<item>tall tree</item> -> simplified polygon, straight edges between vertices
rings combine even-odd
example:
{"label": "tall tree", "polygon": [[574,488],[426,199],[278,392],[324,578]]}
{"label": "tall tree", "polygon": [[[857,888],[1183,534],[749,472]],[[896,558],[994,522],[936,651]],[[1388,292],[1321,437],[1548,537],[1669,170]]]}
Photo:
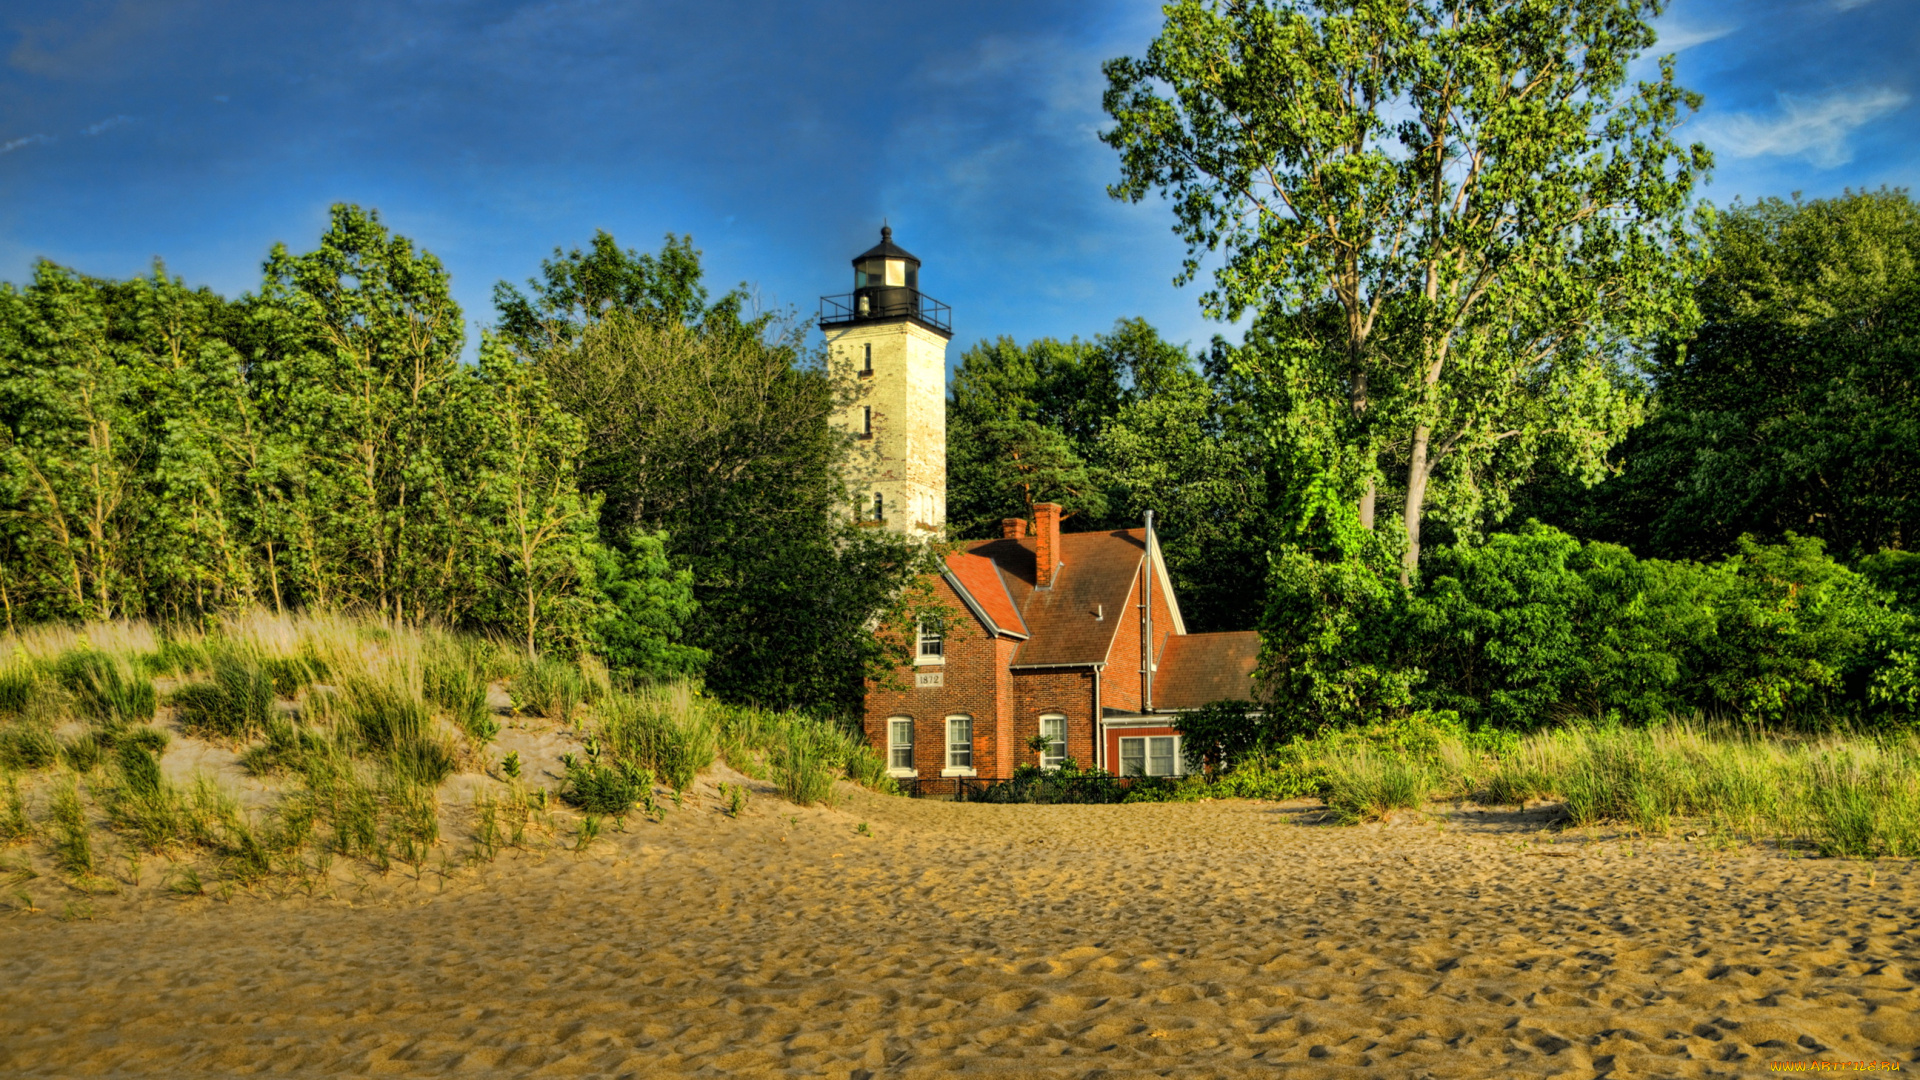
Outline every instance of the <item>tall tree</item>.
{"label": "tall tree", "polygon": [[1529,492],[1526,511],[1579,533],[1625,543],[1638,551],[1670,557],[1714,557],[1729,552],[1743,533],[1778,541],[1789,533],[1822,538],[1835,555],[1850,560],[1884,547],[1910,550],[1920,544],[1920,209],[1904,191],[1881,190],[1807,202],[1767,199],[1720,214],[1704,238],[1712,256],[1696,286],[1703,324],[1685,347],[1667,350],[1652,371],[1656,404],[1650,421],[1619,448],[1621,474],[1588,492],[1546,479]]}
{"label": "tall tree", "polygon": [[465,335],[460,309],[450,296],[448,274],[438,259],[388,230],[373,212],[338,204],[318,250],[296,257],[277,244],[268,258],[259,308],[270,324],[268,375],[277,385],[287,420],[305,428],[306,468],[302,483],[316,513],[302,523],[293,543],[302,553],[314,599],[325,606],[363,604],[386,616],[405,619],[437,613],[425,569],[447,555],[427,545],[473,541],[433,527],[418,505],[435,484],[431,473],[448,460],[440,448],[449,397],[463,375],[458,358]]}
{"label": "tall tree", "polygon": [[1614,368],[1623,352],[1684,316],[1685,296],[1674,288],[1687,198],[1711,159],[1702,145],[1681,149],[1670,132],[1699,98],[1675,85],[1670,56],[1656,81],[1627,89],[1627,63],[1654,43],[1659,0],[1402,0],[1396,3],[1180,0],[1144,57],[1108,61],[1105,106],[1116,125],[1102,137],[1122,154],[1122,179],[1110,193],[1134,202],[1157,190],[1168,198],[1189,253],[1180,280],[1190,280],[1210,251],[1223,256],[1204,306],[1217,317],[1262,307],[1296,315],[1327,311],[1333,336],[1303,358],[1332,369],[1318,381],[1339,387],[1347,415],[1340,444],[1357,460],[1350,497],[1361,525],[1370,529],[1384,455],[1404,475],[1402,581],[1418,567],[1422,521],[1431,506],[1460,528],[1501,510],[1511,486],[1543,455],[1561,455],[1563,468],[1597,476],[1607,450],[1635,419],[1631,399]]}
{"label": "tall tree", "polygon": [[[837,394],[818,356],[802,347],[807,328],[766,317],[742,319],[736,307],[668,304],[638,285],[624,298],[597,306],[566,333],[532,341],[531,357],[559,402],[583,422],[587,438],[582,475],[586,492],[602,499],[601,533],[623,566],[685,567],[693,574],[686,648],[708,652],[707,684],[732,699],[839,709],[854,708],[864,675],[884,665],[890,638],[872,633],[875,624],[911,626],[910,609],[925,599],[911,585],[928,566],[928,552],[903,537],[854,525],[843,480],[848,440],[829,425]],[[668,296],[698,294],[698,257],[684,244],[656,257],[621,256],[626,265],[663,265],[675,249],[693,258]],[[640,666],[686,663],[689,655],[650,646],[633,651]],[[644,625],[653,617],[637,609],[624,626]],[[648,548],[659,542],[668,559],[656,559]],[[633,603],[650,602],[643,591],[626,594]],[[604,634],[625,635],[611,621]],[[619,251],[609,239],[595,250]]]}

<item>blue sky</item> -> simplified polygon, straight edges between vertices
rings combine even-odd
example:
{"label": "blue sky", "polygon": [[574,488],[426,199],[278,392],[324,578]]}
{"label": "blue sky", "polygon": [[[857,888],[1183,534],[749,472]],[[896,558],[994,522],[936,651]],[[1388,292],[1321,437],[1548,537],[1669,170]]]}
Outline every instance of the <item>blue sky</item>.
{"label": "blue sky", "polygon": [[[717,285],[746,281],[764,306],[811,309],[818,295],[851,288],[849,262],[888,217],[900,242],[925,260],[921,287],[953,305],[958,350],[983,337],[1088,336],[1136,314],[1196,346],[1220,329],[1199,316],[1195,288],[1172,287],[1181,251],[1164,207],[1108,200],[1117,160],[1100,142],[1100,60],[1143,50],[1159,24],[1157,5],[1094,0],[949,3],[512,3],[445,0],[279,4],[248,0],[13,0],[0,15],[0,279],[23,281],[38,256],[106,277],[141,273],[156,254],[185,279],[233,295],[254,288],[269,245],[312,248],[333,201],[365,204],[447,262],[470,322],[490,320],[492,283],[527,278],[556,245],[577,246],[605,227],[625,245],[653,249],[665,232],[691,233]],[[1680,1],[1662,18],[1663,49],[1679,49],[1681,80],[1708,98],[1692,127],[1720,156],[1710,200],[1913,184],[1920,175],[1920,5],[1910,0]]]}

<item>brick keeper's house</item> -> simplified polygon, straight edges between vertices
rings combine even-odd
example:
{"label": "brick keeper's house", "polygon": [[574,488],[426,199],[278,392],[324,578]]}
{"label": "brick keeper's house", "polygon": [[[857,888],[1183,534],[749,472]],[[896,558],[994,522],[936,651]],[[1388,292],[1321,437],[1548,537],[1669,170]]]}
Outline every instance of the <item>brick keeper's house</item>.
{"label": "brick keeper's house", "polygon": [[[865,731],[895,776],[928,781],[1007,778],[1023,763],[1055,768],[1067,759],[1122,775],[1175,776],[1186,769],[1174,716],[1214,701],[1253,698],[1252,674],[1260,645],[1254,632],[1188,634],[1149,519],[1139,529],[1062,534],[1058,504],[1036,504],[1031,534],[1024,519],[1007,519],[997,539],[970,542],[949,557],[933,589],[954,615],[946,625],[921,625],[911,662],[866,690]],[[948,308],[918,291],[919,260],[895,245],[884,228],[881,243],[855,259],[855,293],[822,299],[820,325],[828,340],[830,369],[857,388],[835,423],[856,439],[856,465],[872,500],[862,494],[859,515],[870,524],[935,539],[945,530],[945,346],[951,335]],[[1027,745],[1039,733],[1048,746],[1037,756]]]}

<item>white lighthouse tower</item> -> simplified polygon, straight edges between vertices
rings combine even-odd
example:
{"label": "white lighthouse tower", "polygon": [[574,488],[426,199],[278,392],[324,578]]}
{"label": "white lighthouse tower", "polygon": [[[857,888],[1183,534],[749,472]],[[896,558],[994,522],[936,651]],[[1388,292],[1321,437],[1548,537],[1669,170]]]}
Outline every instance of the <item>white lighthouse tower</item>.
{"label": "white lighthouse tower", "polygon": [[945,351],[951,337],[950,308],[919,292],[919,259],[893,243],[890,227],[882,227],[880,243],[854,259],[855,287],[853,293],[821,298],[820,327],[828,342],[830,371],[838,384],[852,389],[835,413],[835,426],[855,438],[853,480],[856,490],[854,513],[859,521],[911,535],[936,535],[944,529],[946,484],[945,401]]}

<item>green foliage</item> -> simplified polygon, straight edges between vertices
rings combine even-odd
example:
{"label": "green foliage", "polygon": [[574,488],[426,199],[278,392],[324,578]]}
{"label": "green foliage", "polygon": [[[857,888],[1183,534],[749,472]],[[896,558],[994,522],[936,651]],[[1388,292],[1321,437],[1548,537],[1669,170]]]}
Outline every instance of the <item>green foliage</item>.
{"label": "green foliage", "polygon": [[0,768],[9,771],[30,771],[49,767],[59,762],[60,746],[50,729],[41,724],[29,722],[0,728]]}
{"label": "green foliage", "polygon": [[582,761],[572,754],[565,755],[561,761],[566,775],[560,793],[561,800],[591,815],[624,816],[644,801],[652,809],[653,773],[623,758],[603,762],[599,743],[590,739],[585,748],[586,760]]}
{"label": "green foliage", "polygon": [[1322,789],[1323,799],[1338,820],[1348,823],[1382,820],[1401,810],[1421,811],[1439,786],[1436,777],[1420,757],[1406,754],[1382,754],[1363,750],[1329,759]]}
{"label": "green foliage", "polygon": [[491,742],[501,730],[487,702],[488,687],[484,679],[468,665],[465,656],[443,653],[429,657],[423,667],[423,697],[432,705],[444,711],[458,728],[477,743]]}
{"label": "green foliage", "polygon": [[552,259],[543,261],[541,279],[529,279],[530,297],[504,281],[496,284],[493,295],[502,335],[524,353],[533,354],[572,343],[586,329],[614,313],[633,314],[655,324],[695,326],[710,320],[722,325],[735,317],[746,296],[734,291],[708,309],[699,252],[692,247],[691,237],[668,234],[658,256],[620,248],[611,234],[597,229],[588,250],[555,251]]}
{"label": "green foliage", "polygon": [[29,711],[36,697],[44,693],[46,689],[38,672],[30,667],[17,667],[0,671],[0,715],[19,716]]}
{"label": "green foliage", "polygon": [[563,723],[569,723],[585,691],[578,669],[573,665],[547,657],[533,657],[524,661],[519,672],[512,679],[509,689],[514,708]]}
{"label": "green foliage", "polygon": [[1580,541],[1533,523],[1519,531],[1433,551],[1414,590],[1399,590],[1384,572],[1284,555],[1277,558],[1262,660],[1276,724],[1282,732],[1361,724],[1420,708],[1455,710],[1473,726],[1527,730],[1579,715],[1645,724],[1697,711],[1805,729],[1852,720],[1876,724],[1908,724],[1914,717],[1910,663],[1919,626],[1862,575],[1828,559],[1817,540],[1794,537],[1772,546],[1742,538],[1737,554],[1713,564],[1638,560],[1620,547]]}
{"label": "green foliage", "polygon": [[665,535],[636,531],[628,536],[625,548],[602,548],[597,576],[608,607],[594,628],[599,650],[610,670],[632,680],[663,681],[698,675],[708,661],[708,651],[682,643],[683,632],[697,611],[691,570],[672,568]]}
{"label": "green foliage", "polygon": [[50,805],[53,834],[53,852],[55,860],[62,870],[77,877],[91,876],[96,870],[95,854],[87,814],[76,783],[72,778],[66,778],[55,785]]}
{"label": "green foliage", "polygon": [[782,796],[800,806],[832,803],[834,776],[828,750],[802,728],[789,731],[785,744],[776,748],[773,758],[775,781]]}
{"label": "green foliage", "polygon": [[214,660],[210,680],[188,684],[174,691],[170,700],[182,729],[196,735],[243,741],[263,732],[275,717],[275,694],[272,676],[257,661],[229,654]]}
{"label": "green foliage", "polygon": [[1671,134],[1700,98],[1675,85],[1670,60],[1655,79],[1629,83],[1628,64],[1656,41],[1650,0],[1592,0],[1571,6],[1479,5],[1450,0],[1394,5],[1327,3],[1219,5],[1190,0],[1165,7],[1166,23],[1144,57],[1109,60],[1104,106],[1116,125],[1102,137],[1121,154],[1120,200],[1164,196],[1188,249],[1182,282],[1217,250],[1221,261],[1203,305],[1217,317],[1262,308],[1303,345],[1277,365],[1249,365],[1247,375],[1280,391],[1304,385],[1322,407],[1271,415],[1274,442],[1291,442],[1296,421],[1333,422],[1335,457],[1320,464],[1371,525],[1372,503],[1387,475],[1404,476],[1402,560],[1408,577],[1419,561],[1421,526],[1430,508],[1459,531],[1502,517],[1510,490],[1540,467],[1596,478],[1607,450],[1637,419],[1638,406],[1617,367],[1631,347],[1690,319],[1679,277],[1689,251],[1680,224],[1693,186],[1712,164],[1705,147],[1679,148]]}
{"label": "green foliage", "polygon": [[129,740],[120,744],[116,753],[117,761],[126,790],[136,798],[151,800],[160,794],[164,781],[157,758],[149,748]]}
{"label": "green foliage", "polygon": [[84,714],[102,723],[113,726],[143,723],[153,718],[157,702],[151,678],[135,670],[124,656],[88,649],[77,649],[64,654],[55,662],[54,669],[58,681],[72,696]]}
{"label": "green foliage", "polygon": [[717,734],[710,719],[699,709],[683,685],[674,691],[613,695],[599,707],[599,737],[618,760],[632,762],[680,793],[691,786],[697,774],[711,767],[718,753]]}
{"label": "green foliage", "polygon": [[1682,347],[1660,350],[1649,370],[1656,391],[1654,415],[1618,451],[1619,474],[1590,490],[1542,481],[1531,492],[1525,510],[1580,535],[1626,544],[1638,553],[1666,558],[1710,558],[1730,549],[1743,533],[1776,542],[1790,532],[1820,538],[1836,556],[1850,561],[1884,548],[1912,548],[1920,531],[1920,305],[1920,211],[1906,190],[1882,190],[1811,201],[1772,199],[1734,206],[1713,220],[1701,239],[1711,255],[1693,286],[1703,322]]}
{"label": "green foliage", "polygon": [[1015,769],[1014,774],[1007,782],[993,785],[971,797],[976,801],[995,803],[1091,804],[1121,803],[1127,798],[1128,787],[1111,774],[1099,769],[1084,769],[1069,758],[1055,769],[1044,769],[1034,764],[1022,764]]}

